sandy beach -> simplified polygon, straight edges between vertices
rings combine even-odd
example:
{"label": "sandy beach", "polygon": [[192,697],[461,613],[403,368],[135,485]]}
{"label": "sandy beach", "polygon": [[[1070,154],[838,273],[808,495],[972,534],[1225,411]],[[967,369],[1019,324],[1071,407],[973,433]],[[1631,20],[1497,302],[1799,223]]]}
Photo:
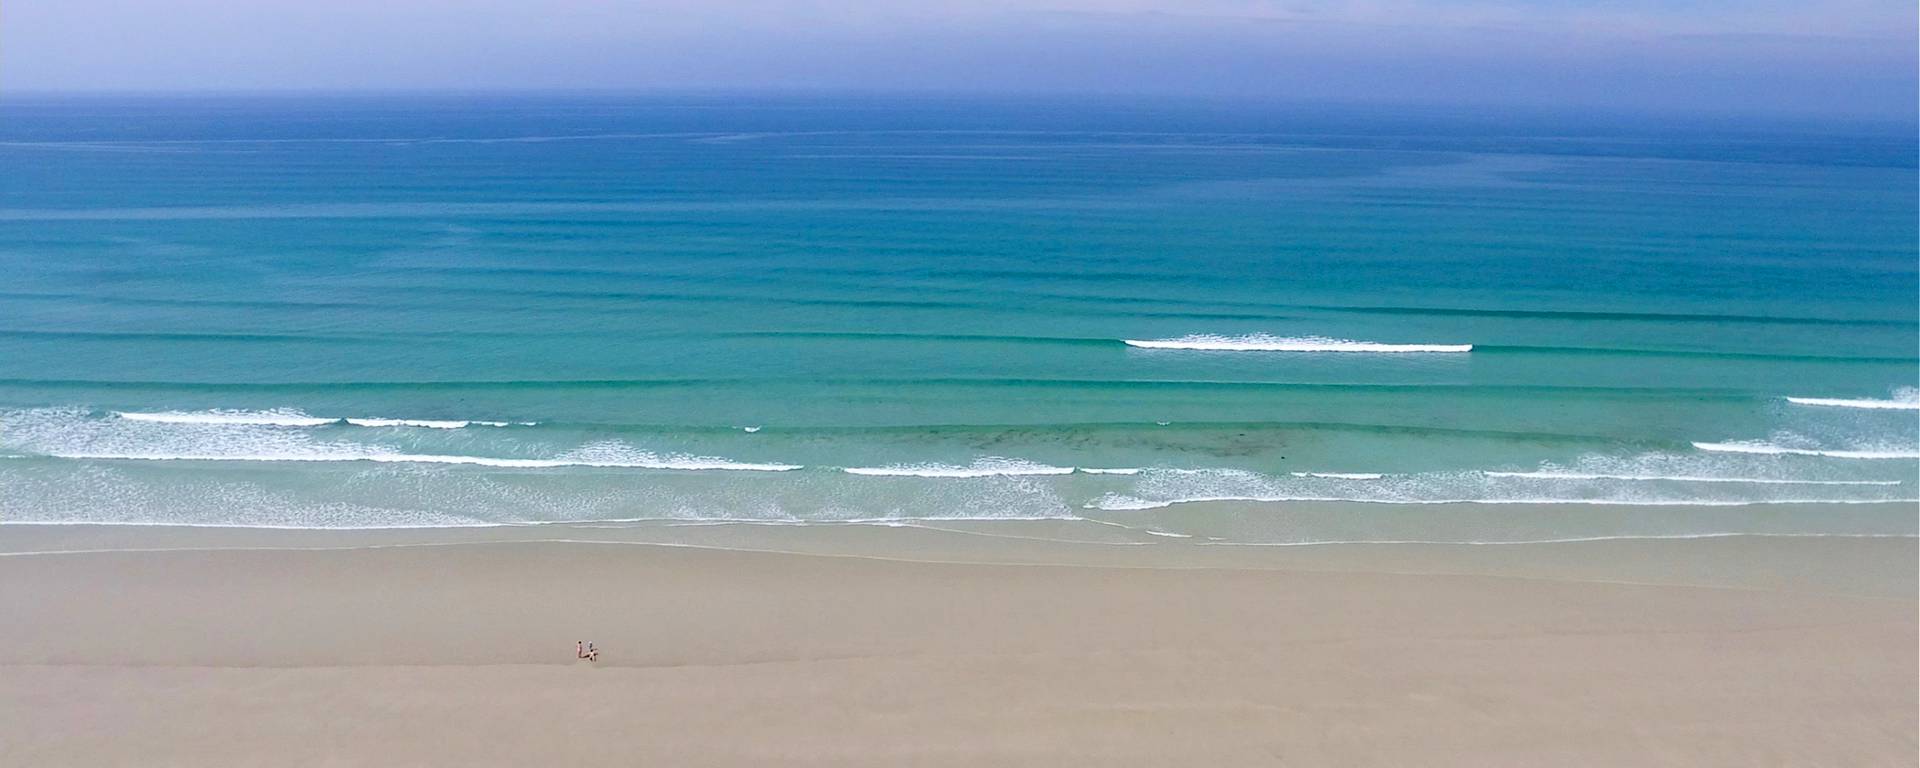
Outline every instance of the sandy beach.
{"label": "sandy beach", "polygon": [[1920,756],[1920,282],[1912,6],[1685,10],[1550,3],[1412,13],[1254,2],[873,3],[698,18],[709,3],[25,3],[0,32],[0,428],[0,766],[1306,766],[1908,766]]}
{"label": "sandy beach", "polygon": [[[1707,539],[1703,540],[1450,548],[1135,548],[1093,559],[1059,547],[1053,561],[958,563],[555,539],[585,531],[314,532],[14,526],[0,568],[0,762],[10,765],[592,764],[747,765],[1910,765],[1916,750],[1914,539]],[[759,531],[764,544],[809,550],[802,531]],[[574,661],[573,641],[592,640],[604,651],[598,664]],[[1794,563],[1838,563],[1855,577],[1839,581]],[[949,543],[921,560],[960,559],[969,543]],[[903,530],[876,547],[928,543]],[[1777,567],[1739,570],[1754,555]],[[1561,578],[1542,563],[1568,562]]]}

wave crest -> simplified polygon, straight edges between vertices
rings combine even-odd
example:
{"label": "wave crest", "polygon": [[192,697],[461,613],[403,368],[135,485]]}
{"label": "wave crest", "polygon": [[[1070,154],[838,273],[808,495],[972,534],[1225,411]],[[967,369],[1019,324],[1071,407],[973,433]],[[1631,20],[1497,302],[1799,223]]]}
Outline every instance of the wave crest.
{"label": "wave crest", "polygon": [[134,422],[203,425],[237,425],[296,427],[324,426],[340,420],[310,416],[298,410],[282,409],[252,411],[244,410],[215,409],[206,411],[112,412],[118,418]]}
{"label": "wave crest", "polygon": [[1698,450],[1712,452],[1769,455],[1791,455],[1876,460],[1920,458],[1920,449],[1904,448],[1857,449],[1826,449],[1793,447],[1757,441],[1738,442],[1695,442],[1691,445]]}
{"label": "wave crest", "polygon": [[1671,476],[1540,471],[1536,472],[1510,472],[1491,471],[1483,473],[1488,477],[1558,480],[1614,480],[1629,481],[1717,483],[1772,485],[1897,486],[1902,482],[1895,480],[1815,480],[1685,475]]}
{"label": "wave crest", "polygon": [[1356,353],[1467,353],[1473,350],[1472,344],[1395,344],[1312,336],[1302,337],[1283,337],[1266,334],[1231,336],[1211,334],[1195,334],[1172,339],[1145,340],[1123,339],[1126,346],[1144,349],[1204,351],[1311,352]]}
{"label": "wave crest", "polygon": [[1806,406],[1885,410],[1920,410],[1920,389],[1909,387],[1895,389],[1889,399],[1879,399],[1861,398],[1857,399],[1806,397],[1785,397],[1790,404]]}
{"label": "wave crest", "polygon": [[409,427],[435,429],[458,429],[470,426],[502,427],[513,426],[532,426],[535,422],[413,419],[369,417],[318,417],[293,409],[248,410],[228,409],[213,409],[201,411],[111,412],[116,418],[138,422],[193,425],[230,426],[316,427],[343,423],[363,427]]}
{"label": "wave crest", "polygon": [[57,452],[45,455],[55,458],[84,460],[239,462],[354,462],[470,465],[503,468],[549,468],[578,467],[697,471],[715,470],[736,471],[788,471],[802,469],[801,465],[738,462],[720,458],[672,455],[662,456],[644,452],[631,453],[624,458],[597,459],[590,456],[569,456],[554,458],[512,458],[451,455],[392,453],[368,450],[361,452],[350,451],[272,454]]}
{"label": "wave crest", "polygon": [[973,478],[999,476],[1035,476],[1072,474],[1076,468],[1053,466],[1020,460],[997,457],[990,457],[977,460],[968,466],[933,464],[890,465],[878,467],[850,467],[842,469],[843,473],[865,476],[941,478]]}

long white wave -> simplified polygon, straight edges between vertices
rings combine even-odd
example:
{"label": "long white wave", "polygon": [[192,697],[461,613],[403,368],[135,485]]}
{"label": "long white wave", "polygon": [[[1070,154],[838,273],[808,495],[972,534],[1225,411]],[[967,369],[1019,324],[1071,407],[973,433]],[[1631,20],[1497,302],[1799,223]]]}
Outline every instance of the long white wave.
{"label": "long white wave", "polygon": [[1855,504],[1920,503],[1920,499],[1765,499],[1761,500],[1671,499],[1640,500],[1624,499],[1514,498],[1363,498],[1332,496],[1290,495],[1200,495],[1166,499],[1150,499],[1113,494],[1109,494],[1086,504],[1083,508],[1107,511],[1137,511],[1166,508],[1184,504],[1216,502],[1298,503],[1321,502],[1396,505],[1434,505],[1457,504],[1498,505],[1673,506],[1733,507],[1790,504]]}
{"label": "long white wave", "polygon": [[[344,422],[351,425],[369,427],[412,427],[436,429],[458,429],[470,426],[505,427],[514,424],[507,422],[492,421],[438,420],[374,418],[344,418]],[[524,426],[532,423],[519,423]]]}
{"label": "long white wave", "polygon": [[122,412],[113,412],[116,417],[130,421],[157,423],[208,425],[247,425],[293,427],[321,426],[338,422],[340,420],[310,416],[300,411],[286,410],[253,411],[217,409],[208,411]]}
{"label": "long white wave", "polygon": [[1557,472],[1510,472],[1490,471],[1484,473],[1487,477],[1562,480],[1609,480],[1657,482],[1661,481],[1686,482],[1777,485],[1854,486],[1900,486],[1902,481],[1892,480],[1809,480],[1761,478],[1676,475],[1647,475]]}
{"label": "long white wave", "polygon": [[1363,480],[1378,480],[1383,478],[1384,474],[1372,473],[1345,473],[1323,472],[1291,472],[1290,475],[1294,477],[1304,477],[1328,479]]}
{"label": "long white wave", "polygon": [[1076,468],[1054,466],[998,457],[980,459],[969,465],[925,464],[890,465],[878,467],[851,467],[841,470],[847,474],[885,477],[974,478],[1000,476],[1023,476],[1064,475],[1073,473]]}
{"label": "long white wave", "polygon": [[1920,410],[1920,389],[1908,387],[1894,390],[1892,397],[1887,399],[1860,399],[1803,397],[1785,397],[1788,402],[1796,405],[1822,407],[1891,410]]}
{"label": "long white wave", "polygon": [[1761,442],[1693,442],[1693,447],[1698,450],[1712,452],[1769,455],[1795,455],[1837,458],[1878,460],[1893,459],[1911,459],[1920,458],[1920,449],[1825,449],[1797,448]]}
{"label": "long white wave", "polygon": [[113,415],[124,420],[140,422],[198,425],[242,426],[311,427],[344,423],[364,427],[410,427],[436,429],[458,429],[470,426],[502,427],[513,426],[532,426],[533,422],[410,419],[366,417],[320,417],[289,409],[259,410],[214,409],[202,411],[129,412],[115,411]]}
{"label": "long white wave", "polygon": [[546,468],[579,467],[698,471],[712,470],[739,471],[789,471],[804,468],[800,465],[738,462],[720,458],[689,456],[658,456],[638,452],[627,458],[562,457],[558,458],[509,458],[450,455],[369,452],[328,452],[265,454],[224,454],[109,452],[53,452],[45,455],[56,458],[86,460],[245,462],[372,462],[376,463],[472,465],[505,468]]}
{"label": "long white wave", "polygon": [[1365,353],[1468,353],[1474,347],[1470,344],[1395,344],[1312,336],[1304,337],[1282,337],[1265,334],[1230,336],[1210,334],[1197,334],[1171,339],[1146,340],[1124,339],[1125,344],[1134,348],[1168,350],[1219,351]]}

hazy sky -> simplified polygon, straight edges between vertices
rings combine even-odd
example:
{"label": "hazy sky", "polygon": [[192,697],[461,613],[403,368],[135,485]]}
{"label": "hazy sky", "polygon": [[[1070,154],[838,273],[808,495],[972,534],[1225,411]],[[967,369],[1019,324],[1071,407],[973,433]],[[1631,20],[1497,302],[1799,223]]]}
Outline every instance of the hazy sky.
{"label": "hazy sky", "polygon": [[6,0],[0,7],[0,91],[36,90],[690,88],[775,88],[1011,92],[1166,93],[1286,100],[1588,106],[1713,112],[1824,113],[1911,119],[1915,110],[1917,26],[1915,0],[1029,0],[836,0],[667,0],[656,2],[597,0]]}

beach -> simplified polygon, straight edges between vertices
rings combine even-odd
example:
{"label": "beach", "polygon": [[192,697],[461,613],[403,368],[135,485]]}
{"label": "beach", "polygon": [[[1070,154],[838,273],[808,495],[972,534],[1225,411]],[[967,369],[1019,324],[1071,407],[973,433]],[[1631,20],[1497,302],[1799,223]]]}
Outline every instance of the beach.
{"label": "beach", "polygon": [[1916,751],[1920,426],[1916,165],[1911,124],[1734,123],[1644,115],[1008,98],[698,93],[4,95],[0,108],[0,519],[0,765],[1459,765],[1911,765]]}
{"label": "beach", "polygon": [[[1913,538],[1730,538],[1495,546],[1037,548],[1023,551],[938,532],[878,529],[830,548],[804,528],[747,531],[757,551],[636,542],[659,532],[543,528],[338,532],[18,525],[0,559],[0,756],[18,765],[476,764],[877,765],[1611,765],[1908,765],[1917,746]],[[596,642],[598,663],[573,659],[577,640]],[[877,546],[902,557],[845,554]]]}

